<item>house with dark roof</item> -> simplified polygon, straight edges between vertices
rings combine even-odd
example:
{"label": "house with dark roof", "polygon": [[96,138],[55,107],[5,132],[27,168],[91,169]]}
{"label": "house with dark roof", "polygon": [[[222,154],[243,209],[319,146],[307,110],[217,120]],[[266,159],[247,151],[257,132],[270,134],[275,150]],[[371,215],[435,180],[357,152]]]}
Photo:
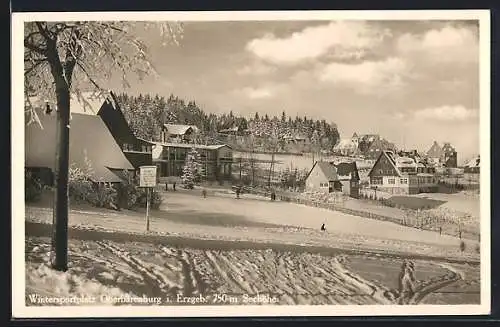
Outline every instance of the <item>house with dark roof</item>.
{"label": "house with dark roof", "polygon": [[378,158],[383,151],[395,151],[396,149],[395,145],[384,139],[379,137],[377,137],[371,142],[369,147],[368,148],[365,153],[365,158],[368,159],[374,160]]}
{"label": "house with dark roof", "polygon": [[[118,145],[119,145],[126,157],[137,170],[140,165],[152,165],[152,156],[151,154],[153,143],[149,141],[136,137],[134,133],[129,126],[113,92],[108,91],[103,93],[87,92],[82,92],[80,95],[72,94],[70,104],[71,115],[77,114],[96,115],[100,117],[103,121]],[[32,106],[39,109],[48,106],[55,114],[57,107],[55,101],[47,101],[43,102],[37,97],[31,97],[30,99]]]}
{"label": "house with dark roof", "polygon": [[[70,128],[69,160],[70,166],[89,171],[93,182],[103,182],[118,183],[123,181],[122,176],[124,170],[134,172],[134,167],[126,157],[101,118],[95,115],[72,113],[71,117]],[[38,116],[41,124],[34,122],[25,126],[25,167],[33,172],[45,176],[41,178],[48,184],[53,184],[52,176],[55,168],[56,146],[56,125],[57,121],[55,112],[48,114],[39,111]]]}
{"label": "house with dark roof", "polygon": [[443,156],[442,160],[445,167],[450,168],[457,168],[458,164],[457,159],[457,152],[455,149],[451,144],[447,142],[448,143],[444,143],[442,150],[443,150]]}
{"label": "house with dark roof", "polygon": [[457,157],[457,152],[453,146],[448,142],[444,143],[442,147],[437,143],[439,142],[434,141],[430,149],[427,151],[426,156],[431,164],[432,162],[436,167],[457,168],[458,164]]}
{"label": "house with dark roof", "polygon": [[309,192],[319,192],[330,193],[342,190],[342,185],[337,174],[336,168],[328,162],[316,161],[311,169],[307,175],[305,179],[305,190]]}
{"label": "house with dark roof", "polygon": [[180,143],[168,143],[156,142],[153,148],[153,162],[157,167],[157,171],[160,181],[178,181],[182,175],[182,171],[184,166],[187,154],[194,148],[200,156],[200,164],[202,165],[204,173],[203,179],[207,181],[217,181],[221,183],[230,181],[232,177],[232,171],[233,157],[232,148],[225,144],[211,145]]}
{"label": "house with dark roof", "polygon": [[191,143],[196,137],[199,132],[198,127],[193,125],[173,124],[164,124],[162,128],[161,135],[161,142],[166,143]]}
{"label": "house with dark roof", "polygon": [[154,144],[153,142],[137,137],[136,136],[130,127],[119,105],[117,102],[114,94],[110,92],[109,96],[104,99],[97,113],[101,118],[111,133],[117,144],[119,144],[123,152],[132,165],[137,169],[141,166],[146,165],[152,165],[152,148]]}
{"label": "house with dark roof", "polygon": [[355,161],[351,162],[343,162],[332,165],[336,168],[337,175],[339,180],[342,185],[342,189],[343,193],[351,197],[355,198],[359,198],[360,178],[356,162]]}
{"label": "house with dark roof", "polygon": [[368,174],[370,181],[370,188],[393,194],[415,194],[425,192],[435,192],[437,189],[437,179],[434,173],[434,167],[427,166],[424,162],[417,159],[405,156],[400,156],[391,151],[382,151]]}

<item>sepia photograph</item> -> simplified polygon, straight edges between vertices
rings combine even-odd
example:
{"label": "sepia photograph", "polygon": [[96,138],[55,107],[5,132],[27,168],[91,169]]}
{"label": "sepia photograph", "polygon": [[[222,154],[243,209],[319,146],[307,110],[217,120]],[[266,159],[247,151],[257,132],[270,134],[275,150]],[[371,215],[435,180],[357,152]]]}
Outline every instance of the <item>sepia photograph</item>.
{"label": "sepia photograph", "polygon": [[442,11],[179,12],[13,13],[12,17],[12,123],[13,157],[12,161],[13,317],[252,316],[465,315],[490,313],[490,80],[490,25],[488,11]]}

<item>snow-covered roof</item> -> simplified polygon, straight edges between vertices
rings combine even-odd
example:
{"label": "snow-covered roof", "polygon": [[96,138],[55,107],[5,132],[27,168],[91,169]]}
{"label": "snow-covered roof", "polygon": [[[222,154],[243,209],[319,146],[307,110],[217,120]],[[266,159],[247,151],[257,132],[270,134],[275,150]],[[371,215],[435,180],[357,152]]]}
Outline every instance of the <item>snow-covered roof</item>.
{"label": "snow-covered roof", "polygon": [[353,139],[341,139],[338,144],[333,148],[337,150],[345,149],[349,149],[356,148],[356,144],[351,140]]}
{"label": "snow-covered roof", "polygon": [[198,132],[199,129],[196,126],[192,125],[172,124],[164,124],[164,128],[166,129],[169,134],[176,135],[184,135],[191,128],[194,132]]}
{"label": "snow-covered roof", "polygon": [[475,168],[480,166],[480,157],[478,156],[472,159],[467,162],[466,161],[465,167],[470,168]]}
{"label": "snow-covered roof", "polygon": [[396,161],[396,166],[400,168],[405,167],[416,167],[417,164],[416,163],[414,159],[409,157],[398,157],[394,160]]}
{"label": "snow-covered roof", "polygon": [[223,147],[225,147],[232,148],[228,145],[226,144],[220,144],[206,145],[200,144],[180,143],[171,143],[153,142],[157,145],[159,145],[165,147],[189,148],[204,149],[213,150],[217,150]]}
{"label": "snow-covered roof", "polygon": [[[111,90],[107,92],[100,93],[94,92],[81,92],[79,96],[73,93],[71,94],[70,103],[70,109],[71,113],[77,113],[91,115],[97,115],[97,113],[105,101],[109,101],[115,107],[117,106],[112,95]],[[42,99],[37,96],[33,96],[29,98],[32,106],[38,109],[45,109],[45,105],[48,103],[52,108],[56,108],[57,105],[55,100],[49,99]]]}
{"label": "snow-covered roof", "polygon": [[316,167],[322,171],[328,181],[338,181],[339,179],[338,177],[336,168],[328,162],[316,161],[312,168],[310,172],[308,173],[306,178],[308,178],[311,173]]}

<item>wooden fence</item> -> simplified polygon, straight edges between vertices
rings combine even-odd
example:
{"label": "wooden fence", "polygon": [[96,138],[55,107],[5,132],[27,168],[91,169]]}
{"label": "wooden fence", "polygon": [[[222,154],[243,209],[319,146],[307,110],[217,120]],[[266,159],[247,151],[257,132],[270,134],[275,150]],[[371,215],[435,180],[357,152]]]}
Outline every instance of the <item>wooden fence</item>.
{"label": "wooden fence", "polygon": [[[276,198],[281,201],[288,202],[340,212],[347,214],[376,220],[385,221],[423,230],[433,231],[445,235],[450,235],[461,239],[480,240],[480,233],[471,227],[464,226],[459,223],[441,220],[436,217],[432,217],[422,212],[420,214],[408,212],[399,218],[382,215],[363,210],[358,210],[344,207],[342,203],[330,203],[300,198],[298,195],[290,192],[275,192]],[[270,198],[271,192],[269,191],[247,188],[246,187],[245,192]]]}

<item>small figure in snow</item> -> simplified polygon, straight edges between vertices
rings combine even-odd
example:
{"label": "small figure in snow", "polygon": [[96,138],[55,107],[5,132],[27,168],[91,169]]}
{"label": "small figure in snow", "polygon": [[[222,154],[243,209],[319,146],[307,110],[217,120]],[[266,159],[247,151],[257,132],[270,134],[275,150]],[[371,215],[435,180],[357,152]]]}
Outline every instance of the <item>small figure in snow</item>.
{"label": "small figure in snow", "polygon": [[168,182],[166,182],[165,185],[165,191],[168,191]]}
{"label": "small figure in snow", "polygon": [[236,190],[236,198],[239,199],[240,198],[240,194],[241,190],[240,187],[237,187]]}
{"label": "small figure in snow", "polygon": [[173,185],[173,191],[176,191],[176,182],[174,182]]}
{"label": "small figure in snow", "polygon": [[207,196],[207,192],[204,188],[202,191],[202,195],[205,199]]}
{"label": "small figure in snow", "polygon": [[321,227],[321,231],[326,231],[326,228],[324,222]]}

